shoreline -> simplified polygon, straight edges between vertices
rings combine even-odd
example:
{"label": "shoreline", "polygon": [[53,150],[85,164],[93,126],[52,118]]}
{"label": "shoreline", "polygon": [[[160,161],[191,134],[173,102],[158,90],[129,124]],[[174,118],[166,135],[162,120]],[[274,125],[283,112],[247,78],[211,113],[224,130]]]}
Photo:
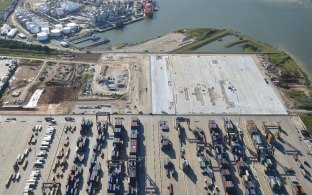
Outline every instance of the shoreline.
{"label": "shoreline", "polygon": [[[288,106],[290,109],[297,108],[307,110],[312,110],[312,97],[310,102],[310,94],[312,94],[311,82],[307,75],[293,58],[285,52],[280,50],[260,41],[242,34],[233,30],[229,29],[194,28],[190,29],[184,29],[162,35],[156,38],[140,42],[136,44],[130,45],[126,43],[121,43],[114,46],[112,50],[97,51],[91,49],[87,51],[78,51],[72,53],[78,53],[86,56],[91,53],[97,54],[114,53],[157,53],[161,54],[165,53],[176,54],[195,54],[193,53],[204,54],[224,53],[231,54],[260,54],[265,61],[266,64],[273,68],[267,68],[268,73],[272,82],[276,83],[279,82],[283,84],[277,86],[283,95],[287,98]],[[196,51],[196,49],[209,44],[215,41],[222,43],[222,38],[230,35],[238,37],[238,40],[225,44],[224,47],[227,48],[240,44],[242,48],[242,52],[206,52]],[[282,72],[281,75],[277,75],[277,72]],[[302,91],[310,93],[302,93]]]}

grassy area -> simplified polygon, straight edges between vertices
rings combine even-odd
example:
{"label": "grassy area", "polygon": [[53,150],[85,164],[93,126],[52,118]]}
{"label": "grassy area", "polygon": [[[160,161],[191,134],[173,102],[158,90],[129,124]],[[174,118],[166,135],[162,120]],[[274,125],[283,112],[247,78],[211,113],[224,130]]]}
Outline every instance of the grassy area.
{"label": "grassy area", "polygon": [[85,71],[82,76],[83,81],[86,82],[87,82],[90,76],[90,72],[89,71]]}
{"label": "grassy area", "polygon": [[232,31],[227,29],[204,29],[201,28],[197,29],[188,29],[176,31],[176,32],[181,33],[181,32],[187,35],[189,39],[190,38],[194,38],[195,40],[194,42],[176,50],[172,51],[172,53],[186,53],[191,52],[199,48],[212,42],[228,35],[231,34]]}
{"label": "grassy area", "polygon": [[36,45],[32,44],[28,44],[14,40],[0,39],[0,55],[6,55],[15,57],[34,58],[44,59],[52,55],[57,55],[61,53],[60,51],[53,49],[50,48],[46,46]]}
{"label": "grassy area", "polygon": [[227,44],[223,46],[226,48],[229,48],[235,45],[247,42],[247,40],[241,39],[243,40],[238,40]]}
{"label": "grassy area", "polygon": [[268,55],[269,59],[269,61],[278,67],[279,67],[286,71],[300,71],[300,69],[297,65],[295,61],[288,55],[285,53],[282,52],[278,54],[272,54]]}
{"label": "grassy area", "polygon": [[18,52],[8,50],[6,51],[0,51],[0,57],[1,55],[4,56],[18,57],[23,58],[29,58],[44,59],[48,58],[49,56],[42,54],[34,54],[30,53]]}
{"label": "grassy area", "polygon": [[310,133],[311,135],[312,133],[312,115],[305,115],[300,117],[306,127]]}
{"label": "grassy area", "polygon": [[84,82],[80,89],[82,93],[85,93],[86,92],[86,88],[87,84],[85,83]]}
{"label": "grassy area", "polygon": [[0,12],[2,12],[11,2],[11,0],[1,0],[0,5]]}
{"label": "grassy area", "polygon": [[115,45],[114,48],[117,49],[121,49],[126,46],[127,46],[127,43],[119,43]]}
{"label": "grassy area", "polygon": [[[312,99],[310,95],[310,93],[308,97],[303,91],[300,91],[295,89],[291,89],[286,92],[287,97],[291,98],[294,102],[295,107],[308,110],[312,110]],[[311,89],[310,92],[311,94]]]}
{"label": "grassy area", "polygon": [[265,53],[280,53],[281,51],[267,44],[257,40],[253,39],[254,38],[244,36],[243,39],[243,40],[247,40],[248,44],[258,49],[260,51],[258,52]]}
{"label": "grassy area", "polygon": [[6,23],[7,22],[0,20],[0,27],[4,26],[2,25]]}

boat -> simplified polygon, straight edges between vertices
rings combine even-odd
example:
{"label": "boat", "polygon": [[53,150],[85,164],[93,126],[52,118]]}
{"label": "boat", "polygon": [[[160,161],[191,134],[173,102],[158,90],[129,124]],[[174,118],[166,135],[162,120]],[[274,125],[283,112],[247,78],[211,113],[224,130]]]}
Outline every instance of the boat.
{"label": "boat", "polygon": [[149,0],[146,2],[144,1],[143,3],[144,9],[143,9],[145,16],[151,17],[153,16],[154,6],[154,2],[150,0]]}
{"label": "boat", "polygon": [[91,36],[91,40],[95,41],[99,39],[100,39],[100,35],[98,34],[94,34]]}
{"label": "boat", "polygon": [[120,28],[124,26],[124,22],[121,20],[119,20],[115,22],[114,25],[116,28]]}

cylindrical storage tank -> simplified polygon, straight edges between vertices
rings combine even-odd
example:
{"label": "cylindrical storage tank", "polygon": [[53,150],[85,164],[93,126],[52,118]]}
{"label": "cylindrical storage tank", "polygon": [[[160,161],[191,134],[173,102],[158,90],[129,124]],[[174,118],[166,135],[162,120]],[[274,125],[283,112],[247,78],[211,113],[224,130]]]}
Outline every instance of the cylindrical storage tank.
{"label": "cylindrical storage tank", "polygon": [[55,8],[54,10],[52,10],[51,9],[50,14],[52,17],[56,17],[57,15]]}
{"label": "cylindrical storage tank", "polygon": [[33,17],[32,20],[33,23],[39,26],[41,21],[39,18],[35,17]]}
{"label": "cylindrical storage tank", "polygon": [[61,36],[61,30],[57,29],[53,29],[52,28],[51,33],[50,35],[54,37],[57,37]]}
{"label": "cylindrical storage tank", "polygon": [[44,32],[41,32],[37,34],[37,40],[40,41],[46,41],[48,38],[48,34]]}
{"label": "cylindrical storage tank", "polygon": [[26,28],[29,32],[31,29],[31,25],[33,25],[33,23],[31,22],[27,22],[26,24]]}
{"label": "cylindrical storage tank", "polygon": [[47,27],[43,27],[42,26],[41,31],[46,33],[49,34],[49,28]]}
{"label": "cylindrical storage tank", "polygon": [[42,12],[46,14],[49,10],[47,7],[44,7],[42,10]]}
{"label": "cylindrical storage tank", "polygon": [[47,22],[41,22],[40,24],[41,28],[49,28],[49,23]]}
{"label": "cylindrical storage tank", "polygon": [[20,21],[21,21],[25,18],[21,15],[19,16],[18,16],[17,20]]}
{"label": "cylindrical storage tank", "polygon": [[63,16],[64,14],[64,9],[62,8],[56,8],[56,12],[57,16]]}
{"label": "cylindrical storage tank", "polygon": [[61,24],[56,24],[55,26],[55,30],[56,29],[62,30],[63,29],[63,25]]}
{"label": "cylindrical storage tank", "polygon": [[65,34],[69,34],[71,32],[71,28],[69,27],[64,27],[63,30],[64,35]]}
{"label": "cylindrical storage tank", "polygon": [[40,33],[38,32],[40,31],[38,26],[36,25],[32,25],[30,31],[32,34]]}
{"label": "cylindrical storage tank", "polygon": [[27,19],[23,19],[22,21],[22,25],[25,26],[26,26],[26,23],[30,21]]}
{"label": "cylindrical storage tank", "polygon": [[77,24],[75,23],[68,23],[66,26],[71,28],[71,31],[74,32],[77,30]]}

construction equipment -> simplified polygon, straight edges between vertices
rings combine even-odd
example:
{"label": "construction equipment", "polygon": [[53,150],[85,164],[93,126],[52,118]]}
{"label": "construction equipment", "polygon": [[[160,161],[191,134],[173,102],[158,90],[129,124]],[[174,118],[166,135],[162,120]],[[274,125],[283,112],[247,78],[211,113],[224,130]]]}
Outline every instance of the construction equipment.
{"label": "construction equipment", "polygon": [[277,176],[269,176],[268,179],[269,179],[269,183],[274,195],[282,194],[283,190],[284,190],[283,185],[279,177]]}
{"label": "construction equipment", "polygon": [[161,148],[163,150],[168,150],[172,148],[172,142],[170,141],[168,136],[162,135],[161,136],[161,145],[162,143]]}
{"label": "construction equipment", "polygon": [[265,136],[268,141],[271,145],[276,141],[275,138],[278,139],[282,138],[280,137],[281,127],[279,123],[277,124],[279,125],[267,125],[266,122],[263,122],[263,129],[265,133]]}
{"label": "construction equipment", "polygon": [[180,167],[183,171],[187,171],[189,167],[189,164],[187,160],[182,158],[180,162]]}
{"label": "construction equipment", "polygon": [[193,131],[193,133],[196,139],[197,139],[202,142],[206,143],[206,137],[204,131],[198,127],[196,127]]}
{"label": "construction equipment", "polygon": [[182,117],[178,117],[176,118],[176,122],[177,128],[179,126],[181,122],[186,122],[189,130],[191,130],[190,125],[190,119],[188,118]]}
{"label": "construction equipment", "polygon": [[296,176],[291,176],[287,177],[287,180],[290,185],[292,190],[292,194],[295,195],[303,195],[305,194],[303,190],[301,185],[298,182],[298,180]]}

